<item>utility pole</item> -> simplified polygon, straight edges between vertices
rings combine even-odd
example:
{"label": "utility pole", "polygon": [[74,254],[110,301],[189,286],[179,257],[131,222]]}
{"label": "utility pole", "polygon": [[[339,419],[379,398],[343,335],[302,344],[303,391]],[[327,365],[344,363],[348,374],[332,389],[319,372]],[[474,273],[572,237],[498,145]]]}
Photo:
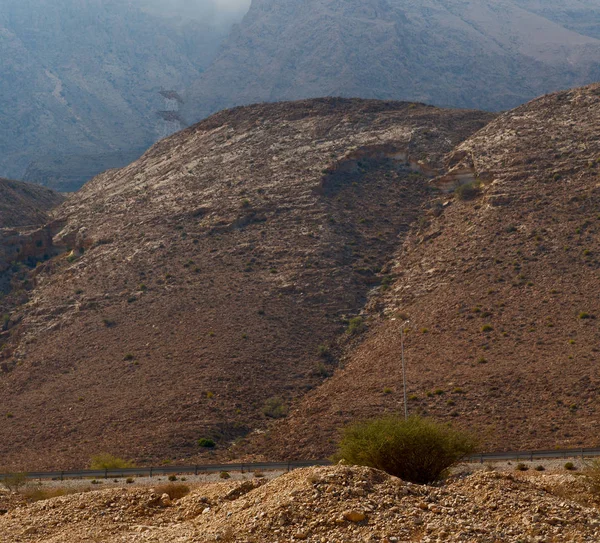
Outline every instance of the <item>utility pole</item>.
{"label": "utility pole", "polygon": [[408,410],[407,395],[406,380],[405,361],[404,338],[404,330],[406,325],[411,322],[408,320],[402,324],[401,331],[401,351],[402,371],[403,391],[405,420],[409,419],[408,418]]}

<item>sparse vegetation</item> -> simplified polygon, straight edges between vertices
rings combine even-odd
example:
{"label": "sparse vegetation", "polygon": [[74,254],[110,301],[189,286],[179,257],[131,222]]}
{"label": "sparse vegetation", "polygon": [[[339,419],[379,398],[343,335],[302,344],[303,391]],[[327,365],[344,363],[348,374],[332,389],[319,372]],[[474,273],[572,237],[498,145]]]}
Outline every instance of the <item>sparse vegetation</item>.
{"label": "sparse vegetation", "polygon": [[515,470],[520,471],[527,471],[529,470],[529,466],[527,464],[523,463],[518,463],[515,468]]}
{"label": "sparse vegetation", "polygon": [[576,465],[575,467],[574,463],[569,461],[564,464],[564,468],[569,471],[573,471],[576,470]]}
{"label": "sparse vegetation", "polygon": [[198,440],[198,445],[203,448],[214,448],[217,444],[211,439],[206,438],[202,438]]}
{"label": "sparse vegetation", "polygon": [[231,478],[231,475],[226,471],[222,471],[220,474],[220,478],[226,480]]}
{"label": "sparse vegetation", "polygon": [[342,460],[350,464],[367,466],[377,468],[407,481],[424,484],[439,480],[451,466],[475,450],[476,443],[473,437],[466,433],[455,430],[450,427],[424,418],[414,416],[406,420],[396,415],[357,423],[345,429],[336,459]]}

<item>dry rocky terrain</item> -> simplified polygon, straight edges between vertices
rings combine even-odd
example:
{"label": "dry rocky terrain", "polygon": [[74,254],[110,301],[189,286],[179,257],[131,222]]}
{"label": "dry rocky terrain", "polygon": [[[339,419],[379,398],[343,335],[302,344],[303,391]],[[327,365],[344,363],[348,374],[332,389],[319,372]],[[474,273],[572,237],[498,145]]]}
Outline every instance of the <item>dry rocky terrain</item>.
{"label": "dry rocky terrain", "polygon": [[17,500],[11,501],[7,513],[0,516],[0,531],[2,543],[156,542],[193,542],[228,541],[263,543],[306,541],[329,543],[354,542],[462,542],[553,543],[596,542],[600,537],[600,515],[597,502],[584,478],[562,474],[518,474],[483,471],[454,478],[437,486],[421,486],[407,483],[372,469],[335,466],[299,470],[270,481],[260,480],[197,486],[187,496],[175,500],[158,488],[138,489],[113,489],[43,500],[29,505]]}
{"label": "dry rocky terrain", "polygon": [[11,309],[2,338],[0,385],[1,408],[0,455],[4,464],[20,469],[85,466],[92,455],[105,449],[143,463],[199,457],[198,438],[215,439],[217,450],[203,453],[205,459],[224,453],[233,440],[263,429],[272,418],[283,416],[291,404],[334,372],[337,366],[336,336],[344,337],[349,320],[363,308],[370,290],[387,280],[381,269],[428,207],[431,190],[427,177],[443,170],[443,156],[494,118],[487,113],[438,109],[418,104],[354,100],[326,99],[303,102],[252,106],[223,112],[158,144],[131,166],[99,175],[54,212],[52,249],[63,254],[39,265],[31,275],[27,298]]}

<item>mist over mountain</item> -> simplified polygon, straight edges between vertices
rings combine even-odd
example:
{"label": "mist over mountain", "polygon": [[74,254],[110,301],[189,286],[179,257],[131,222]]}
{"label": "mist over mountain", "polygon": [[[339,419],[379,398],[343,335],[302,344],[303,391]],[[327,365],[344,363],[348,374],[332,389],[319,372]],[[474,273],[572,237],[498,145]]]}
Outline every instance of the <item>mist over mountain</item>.
{"label": "mist over mountain", "polygon": [[[142,0],[123,2],[115,0],[57,0],[50,2],[39,0],[4,0],[0,5],[0,169],[0,175],[21,178],[31,162],[36,161],[30,171],[43,173],[33,180],[39,181],[64,174],[61,164],[73,165],[77,175],[67,172],[68,182],[61,181],[63,190],[73,190],[88,178],[109,166],[127,164],[164,134],[157,112],[164,109],[164,99],[158,94],[161,89],[181,91],[197,78],[215,55],[237,11],[232,7],[220,18],[215,3]],[[186,16],[193,10],[197,17]]]}
{"label": "mist over mountain", "polygon": [[445,106],[498,110],[509,109],[544,93],[600,80],[600,5],[590,0],[547,1],[531,0],[423,0],[418,2],[406,0],[303,0],[254,0],[249,12],[240,25],[235,27],[219,55],[188,93],[187,116],[193,121],[221,108],[261,101],[273,101],[332,95],[385,99],[415,100]]}

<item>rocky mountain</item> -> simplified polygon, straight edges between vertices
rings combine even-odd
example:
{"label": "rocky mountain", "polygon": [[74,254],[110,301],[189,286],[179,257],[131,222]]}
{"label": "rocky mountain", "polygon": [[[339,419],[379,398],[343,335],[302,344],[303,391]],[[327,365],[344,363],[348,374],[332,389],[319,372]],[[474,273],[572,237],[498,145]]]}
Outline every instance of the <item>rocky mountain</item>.
{"label": "rocky mountain", "polygon": [[595,422],[600,414],[599,328],[600,306],[597,293],[600,288],[600,84],[590,87],[546,96],[501,116],[454,150],[445,161],[448,174],[432,182],[443,189],[475,179],[482,184],[467,201],[446,194],[405,240],[385,269],[390,278],[386,288],[372,297],[362,315],[370,330],[346,350],[343,370],[307,396],[298,410],[270,436],[271,455],[296,456],[299,449],[308,457],[329,454],[339,426],[347,421],[402,408],[401,329],[406,328],[407,383],[410,413],[422,413],[477,430],[488,449],[504,449],[593,446],[598,442]]}
{"label": "rocky mountain", "polygon": [[595,82],[600,79],[600,8],[595,0],[570,0],[566,2],[530,0],[425,0],[417,2],[406,0],[255,0],[241,25],[235,27],[218,56],[187,94],[186,117],[197,119],[224,107],[264,101],[286,100],[322,96],[358,96],[366,98],[415,100],[443,106],[480,108],[491,110],[508,109],[547,92]]}
{"label": "rocky mountain", "polygon": [[[0,455],[10,466],[67,467],[84,465],[92,454],[105,450],[147,463],[171,459],[190,461],[258,455],[274,458],[323,457],[333,452],[339,427],[354,419],[402,410],[401,339],[404,330],[409,410],[477,431],[485,450],[593,446],[597,437],[599,328],[600,88],[599,84],[545,96],[500,116],[467,110],[443,110],[421,104],[350,99],[323,99],[253,106],[224,111],[159,143],[132,165],[100,175],[53,212],[45,230],[51,241],[39,249],[51,258],[13,279],[0,342],[0,395],[7,420],[0,427]],[[208,452],[197,445],[200,438],[212,438],[218,445]]]}
{"label": "rocky mountain", "polygon": [[231,441],[265,428],[269,420],[285,415],[290,405],[336,370],[336,356],[324,347],[345,330],[366,302],[369,291],[384,280],[381,270],[428,205],[430,190],[426,177],[441,168],[444,155],[494,118],[488,113],[440,109],[419,104],[337,99],[255,106],[222,112],[157,144],[133,165],[97,176],[57,210],[48,228],[55,234],[49,251],[63,253],[37,266],[27,279],[26,298],[14,302],[0,339],[0,394],[3,412],[11,414],[0,427],[0,455],[6,464],[51,467],[86,464],[92,454],[105,450],[136,456],[141,463],[172,458],[199,458],[198,438],[208,437],[217,441],[216,454],[224,454]]}
{"label": "rocky mountain", "polygon": [[193,81],[213,58],[227,27],[213,27],[195,18],[185,20],[148,10],[144,0],[125,2],[118,0],[58,0],[51,2],[36,0],[2,0],[0,8],[0,175],[21,179],[32,161],[38,161],[33,171],[47,170],[51,164],[49,177],[31,175],[31,179],[67,190],[78,188],[85,180],[110,166],[124,166],[160,137],[163,129],[157,112],[166,108],[160,90],[182,90]]}

